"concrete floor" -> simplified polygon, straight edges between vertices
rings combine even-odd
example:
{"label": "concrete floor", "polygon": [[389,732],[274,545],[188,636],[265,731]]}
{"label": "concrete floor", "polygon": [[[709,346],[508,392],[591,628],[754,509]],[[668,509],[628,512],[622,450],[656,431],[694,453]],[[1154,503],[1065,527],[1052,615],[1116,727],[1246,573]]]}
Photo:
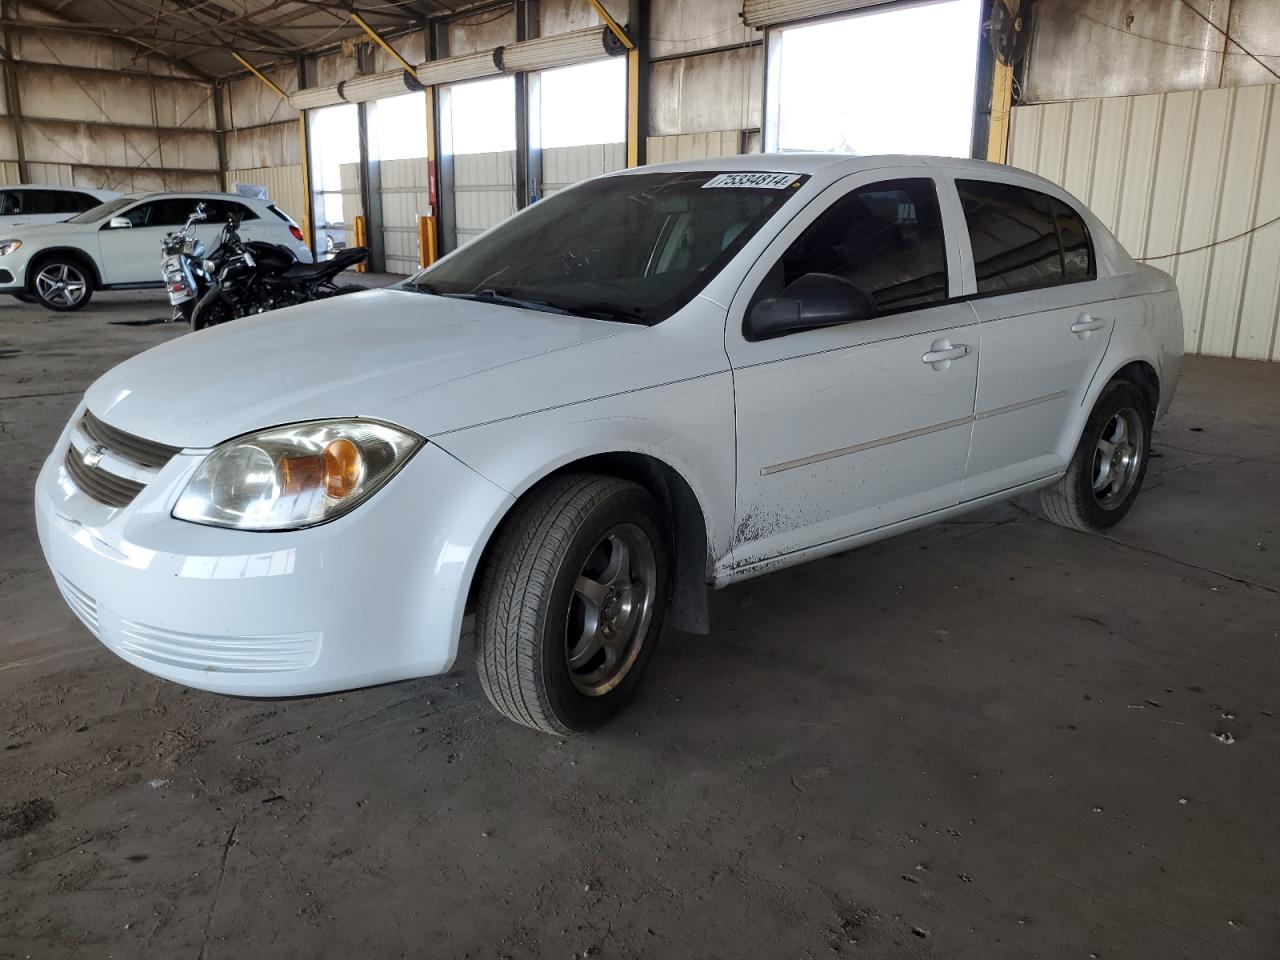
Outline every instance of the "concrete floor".
{"label": "concrete floor", "polygon": [[457,674],[326,698],[266,704],[226,699],[153,679],[102,650],[60,602],[35,542],[29,494],[38,466],[87,383],[115,362],[184,330],[129,321],[166,313],[153,297],[107,295],[72,317],[0,301],[0,957],[694,957],[1197,958],[1280,957],[1280,364],[1190,359],[1137,508],[1110,538],[1067,533],[1016,503],[739,586],[714,596],[712,636],[667,635],[631,708],[598,735],[561,742],[500,721],[484,700],[466,659]]}

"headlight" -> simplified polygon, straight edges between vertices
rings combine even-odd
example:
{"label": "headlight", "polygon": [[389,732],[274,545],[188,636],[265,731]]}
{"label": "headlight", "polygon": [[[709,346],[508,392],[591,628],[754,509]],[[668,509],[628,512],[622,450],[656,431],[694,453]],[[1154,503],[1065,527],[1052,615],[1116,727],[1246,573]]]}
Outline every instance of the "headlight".
{"label": "headlight", "polygon": [[211,276],[215,274],[217,269],[216,263],[210,259],[205,259],[202,263],[202,267],[205,273]]}
{"label": "headlight", "polygon": [[228,441],[213,450],[192,476],[172,511],[175,518],[201,524],[262,531],[296,529],[332,520],[357,506],[384,485],[425,442],[422,438],[382,423],[357,420],[315,421],[274,428]]}
{"label": "headlight", "polygon": [[17,239],[0,240],[0,256],[8,255],[18,250],[22,245],[22,241]]}

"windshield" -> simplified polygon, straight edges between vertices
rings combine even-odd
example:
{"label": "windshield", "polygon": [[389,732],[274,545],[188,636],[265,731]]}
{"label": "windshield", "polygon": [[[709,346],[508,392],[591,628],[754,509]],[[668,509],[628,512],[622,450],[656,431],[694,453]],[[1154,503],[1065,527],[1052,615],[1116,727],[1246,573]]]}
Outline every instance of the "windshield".
{"label": "windshield", "polygon": [[406,288],[443,295],[482,298],[510,304],[647,324],[663,321],[695,296],[807,179],[802,174],[685,172],[639,174],[600,178],[554,194],[407,281]]}
{"label": "windshield", "polygon": [[74,223],[91,223],[110,217],[120,210],[137,202],[137,197],[124,196],[97,205],[71,218],[65,222]]}

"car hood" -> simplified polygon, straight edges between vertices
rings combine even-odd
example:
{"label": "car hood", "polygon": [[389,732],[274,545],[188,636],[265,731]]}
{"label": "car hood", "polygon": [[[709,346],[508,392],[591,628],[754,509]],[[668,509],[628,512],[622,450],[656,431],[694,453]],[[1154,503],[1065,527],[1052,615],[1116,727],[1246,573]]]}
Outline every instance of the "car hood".
{"label": "car hood", "polygon": [[626,325],[391,289],[365,291],[251,317],[172,340],[120,364],[96,381],[85,395],[89,409],[109,424],[153,441],[190,448],[209,447],[246,432],[294,421],[343,417],[387,419],[427,436],[435,430],[468,425],[468,412],[412,400],[422,392],[493,369],[626,332]]}

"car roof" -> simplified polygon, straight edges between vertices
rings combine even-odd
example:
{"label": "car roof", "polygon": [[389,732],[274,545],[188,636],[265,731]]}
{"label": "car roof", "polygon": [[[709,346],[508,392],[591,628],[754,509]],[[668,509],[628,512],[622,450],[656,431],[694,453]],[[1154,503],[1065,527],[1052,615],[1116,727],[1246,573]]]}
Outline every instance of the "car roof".
{"label": "car roof", "polygon": [[142,193],[131,193],[127,195],[128,199],[137,201],[168,198],[214,199],[223,200],[231,200],[239,202],[269,204],[274,201],[230,193],[218,192],[184,191],[154,191]]}
{"label": "car roof", "polygon": [[104,188],[88,187],[76,185],[54,184],[14,184],[1,186],[0,189],[21,191],[32,190],[52,190],[71,191],[99,196],[106,196],[115,197],[120,196],[119,191],[109,190]]}
{"label": "car roof", "polygon": [[1009,173],[1011,168],[1006,165],[965,158],[899,154],[883,154],[861,155],[846,153],[809,152],[777,152],[773,153],[735,155],[670,162],[618,171],[617,176],[653,170],[728,172],[770,172],[812,174],[820,171],[841,175],[890,166],[914,167],[941,167],[971,169],[976,173]]}

